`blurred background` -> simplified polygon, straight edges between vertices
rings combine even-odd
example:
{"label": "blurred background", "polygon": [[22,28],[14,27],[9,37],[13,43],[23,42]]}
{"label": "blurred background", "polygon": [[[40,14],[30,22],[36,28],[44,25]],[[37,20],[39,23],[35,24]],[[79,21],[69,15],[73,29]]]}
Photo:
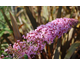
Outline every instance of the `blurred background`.
{"label": "blurred background", "polygon": [[[8,54],[3,51],[10,45],[8,44],[12,44],[13,45],[18,39],[23,40],[22,37],[22,35],[27,35],[25,34],[32,30],[36,29],[39,25],[48,23],[57,18],[65,18],[63,17],[78,19],[76,20],[80,21],[80,6],[0,6],[0,57],[2,57],[1,55],[7,56]],[[73,58],[78,59],[80,59],[80,49],[79,45],[80,45],[79,39],[80,41],[80,23],[78,23],[78,25],[74,28],[72,28],[69,32],[64,34],[61,38],[61,43],[62,41],[61,45],[57,46],[60,47],[60,52],[56,52],[57,40],[55,40],[54,44],[50,45],[46,45],[45,49],[42,51],[41,55],[38,56],[37,54],[35,58],[37,58],[41,57],[43,59],[50,59],[54,58],[54,59],[58,58],[56,59],[70,58],[75,59]],[[79,44],[75,44],[74,45],[72,44],[76,42],[77,40],[77,43],[79,43]],[[68,54],[67,56],[65,55]],[[67,51],[68,49],[68,53]],[[56,57],[55,55],[56,53]]]}

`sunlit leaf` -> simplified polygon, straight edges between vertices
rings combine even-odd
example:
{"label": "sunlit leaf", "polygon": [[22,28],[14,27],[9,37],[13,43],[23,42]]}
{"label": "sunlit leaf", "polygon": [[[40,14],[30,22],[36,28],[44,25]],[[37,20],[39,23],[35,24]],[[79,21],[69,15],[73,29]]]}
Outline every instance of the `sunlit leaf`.
{"label": "sunlit leaf", "polygon": [[79,28],[80,27],[80,23],[78,23],[77,28]]}
{"label": "sunlit leaf", "polygon": [[46,18],[47,21],[48,19],[49,14],[47,6],[43,6],[42,9],[42,16]]}

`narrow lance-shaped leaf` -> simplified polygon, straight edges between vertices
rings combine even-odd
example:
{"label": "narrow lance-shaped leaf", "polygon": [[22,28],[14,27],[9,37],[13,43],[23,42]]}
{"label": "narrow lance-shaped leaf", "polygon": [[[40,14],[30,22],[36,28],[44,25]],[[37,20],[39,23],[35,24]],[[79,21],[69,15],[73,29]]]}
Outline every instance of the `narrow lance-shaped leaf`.
{"label": "narrow lance-shaped leaf", "polygon": [[5,20],[9,26],[9,27],[12,31],[12,27],[9,21],[9,20],[5,14],[3,10],[1,10],[2,13],[5,19]]}
{"label": "narrow lance-shaped leaf", "polygon": [[41,11],[42,7],[41,6],[37,6],[38,10],[38,21],[41,25],[42,24],[41,17]]}
{"label": "narrow lance-shaped leaf", "polygon": [[5,59],[10,59],[12,58],[6,57],[2,58]]}
{"label": "narrow lance-shaped leaf", "polygon": [[56,51],[55,52],[54,59],[59,59],[60,51],[61,42],[61,38],[59,38],[57,44]]}
{"label": "narrow lance-shaped leaf", "polygon": [[31,11],[34,18],[35,18],[35,13],[33,7],[35,6],[28,6],[30,10]]}
{"label": "narrow lance-shaped leaf", "polygon": [[[64,42],[63,43],[61,47],[61,51],[62,53],[61,58],[63,59],[65,57],[67,49],[68,50],[69,49],[71,41],[72,41],[72,38],[74,34],[73,35],[74,29],[75,28],[71,28],[68,34],[67,40],[68,41]],[[66,37],[64,37],[63,40],[65,40]]]}
{"label": "narrow lance-shaped leaf", "polygon": [[0,38],[4,33],[6,31],[2,30],[0,32]]}
{"label": "narrow lance-shaped leaf", "polygon": [[72,44],[70,48],[69,48],[67,53],[64,59],[70,59],[70,58],[74,52],[80,45],[80,43],[75,43],[73,44]]}
{"label": "narrow lance-shaped leaf", "polygon": [[51,59],[52,57],[51,56],[51,52],[50,45],[48,45],[48,58]]}
{"label": "narrow lance-shaped leaf", "polygon": [[70,41],[72,37],[74,29],[75,28],[71,28],[71,31],[70,29],[68,36],[69,34],[68,38],[68,41]]}
{"label": "narrow lance-shaped leaf", "polygon": [[62,6],[59,6],[58,13],[57,14],[57,18],[60,18],[61,16],[61,14]]}
{"label": "narrow lance-shaped leaf", "polygon": [[15,18],[11,13],[12,12],[8,12],[10,13],[10,17],[12,22],[13,30],[15,40],[22,40],[18,27],[17,22]]}
{"label": "narrow lance-shaped leaf", "polygon": [[46,59],[46,54],[43,48],[41,55],[41,59]]}
{"label": "narrow lance-shaped leaf", "polygon": [[1,36],[0,38],[0,56],[1,54]]}
{"label": "narrow lance-shaped leaf", "polygon": [[34,18],[31,12],[32,11],[30,11],[28,6],[26,6],[24,7],[29,18],[34,29],[38,28],[37,27],[36,19]]}
{"label": "narrow lance-shaped leaf", "polygon": [[48,59],[52,59],[53,52],[52,54],[53,48],[53,43],[49,45],[47,44],[46,43],[46,48],[48,56]]}
{"label": "narrow lance-shaped leaf", "polygon": [[3,34],[3,38],[7,41],[8,44],[12,44],[13,46],[12,40],[11,42],[8,38],[8,34]]}
{"label": "narrow lance-shaped leaf", "polygon": [[54,7],[50,6],[50,20],[53,20],[53,8]]}
{"label": "narrow lance-shaped leaf", "polygon": [[49,15],[48,8],[47,6],[43,6],[42,9],[42,13],[41,11],[42,15],[46,21],[42,22],[44,23],[47,23]]}
{"label": "narrow lance-shaped leaf", "polygon": [[73,7],[70,14],[70,18],[75,18],[74,11],[75,7]]}
{"label": "narrow lance-shaped leaf", "polygon": [[75,28],[71,28],[71,29],[68,34],[68,38],[66,46],[66,51],[69,49],[71,41],[72,41],[72,38],[74,34],[73,35],[74,29]]}

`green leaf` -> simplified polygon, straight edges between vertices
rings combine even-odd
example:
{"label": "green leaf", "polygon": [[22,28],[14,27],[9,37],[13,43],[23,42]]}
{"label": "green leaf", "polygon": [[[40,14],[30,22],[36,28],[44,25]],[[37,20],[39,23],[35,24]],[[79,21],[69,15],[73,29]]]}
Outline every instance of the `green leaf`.
{"label": "green leaf", "polygon": [[7,44],[7,42],[3,42],[2,44]]}
{"label": "green leaf", "polygon": [[1,50],[0,50],[0,55],[5,51]]}
{"label": "green leaf", "polygon": [[70,48],[68,50],[67,54],[66,54],[64,59],[70,59],[71,56],[74,52],[80,45],[80,43],[76,43],[72,44]]}
{"label": "green leaf", "polygon": [[2,58],[5,59],[10,59],[12,58],[6,57]]}
{"label": "green leaf", "polygon": [[4,33],[5,31],[9,31],[7,32],[12,33],[11,29],[10,31],[9,28],[3,28],[0,32],[0,38]]}
{"label": "green leaf", "polygon": [[0,6],[0,9],[3,9],[4,7],[5,6]]}
{"label": "green leaf", "polygon": [[28,57],[26,53],[24,56],[25,59],[28,59]]}
{"label": "green leaf", "polygon": [[13,30],[9,20],[4,11],[2,9],[1,11],[2,13],[6,22],[11,30]]}
{"label": "green leaf", "polygon": [[10,32],[8,33],[12,33],[12,31],[8,28],[4,28],[4,30]]}
{"label": "green leaf", "polygon": [[6,31],[3,30],[1,31],[0,32],[0,38],[4,33]]}

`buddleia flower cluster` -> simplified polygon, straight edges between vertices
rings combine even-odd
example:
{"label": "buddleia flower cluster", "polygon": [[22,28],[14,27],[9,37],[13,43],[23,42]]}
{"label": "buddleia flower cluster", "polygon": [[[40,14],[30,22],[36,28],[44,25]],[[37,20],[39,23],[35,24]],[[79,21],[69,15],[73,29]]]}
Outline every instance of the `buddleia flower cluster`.
{"label": "buddleia flower cluster", "polygon": [[58,18],[50,22],[48,22],[48,23],[44,25],[39,25],[41,26],[37,27],[38,28],[34,30],[29,32],[30,33],[27,33],[26,37],[24,34],[23,37],[26,41],[20,41],[18,40],[15,44],[14,42],[13,49],[10,45],[7,50],[8,53],[12,53],[14,57],[15,55],[17,58],[21,58],[25,55],[23,54],[27,54],[28,58],[32,58],[31,57],[32,54],[33,56],[40,53],[41,50],[43,50],[46,44],[51,44],[55,41],[53,41],[55,38],[56,37],[60,38],[63,34],[64,33],[65,33],[69,30],[70,30],[72,26],[75,26],[78,22],[78,20],[70,18]]}

